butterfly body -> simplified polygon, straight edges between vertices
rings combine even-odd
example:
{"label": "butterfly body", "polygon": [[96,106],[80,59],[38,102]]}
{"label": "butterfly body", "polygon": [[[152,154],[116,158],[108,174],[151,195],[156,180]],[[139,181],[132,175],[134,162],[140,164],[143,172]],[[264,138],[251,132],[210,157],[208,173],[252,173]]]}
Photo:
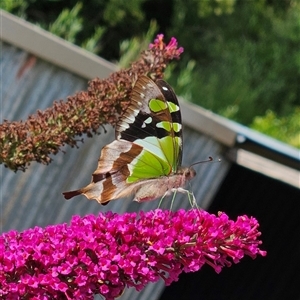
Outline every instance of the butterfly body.
{"label": "butterfly body", "polygon": [[134,200],[140,202],[149,201],[168,194],[176,190],[182,191],[187,182],[197,174],[192,168],[181,168],[182,152],[182,130],[180,109],[177,98],[171,87],[165,82],[160,80],[155,83],[148,77],[142,76],[137,81],[133,89],[131,97],[131,103],[120,119],[116,127],[116,139],[102,149],[97,168],[93,174],[91,183],[85,187],[78,190],[64,193],[65,198],[69,199],[82,193],[89,199],[94,199],[103,204],[112,200],[135,194]]}

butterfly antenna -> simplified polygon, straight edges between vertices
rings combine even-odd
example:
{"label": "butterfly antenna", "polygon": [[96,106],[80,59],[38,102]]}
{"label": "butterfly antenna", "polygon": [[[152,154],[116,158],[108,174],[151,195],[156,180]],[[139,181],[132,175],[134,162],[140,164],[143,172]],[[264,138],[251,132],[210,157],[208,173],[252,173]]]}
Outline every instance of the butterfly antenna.
{"label": "butterfly antenna", "polygon": [[221,162],[221,159],[220,158],[216,161],[212,158],[214,157],[208,156],[210,157],[206,160],[201,161],[197,162],[194,163],[189,166],[191,167],[198,164],[211,162],[216,163],[214,162]]}

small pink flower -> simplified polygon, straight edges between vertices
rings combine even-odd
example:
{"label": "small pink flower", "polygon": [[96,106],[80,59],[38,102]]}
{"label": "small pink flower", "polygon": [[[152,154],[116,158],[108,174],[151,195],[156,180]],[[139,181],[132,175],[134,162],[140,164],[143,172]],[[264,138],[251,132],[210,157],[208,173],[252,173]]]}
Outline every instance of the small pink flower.
{"label": "small pink flower", "polygon": [[149,49],[155,50],[154,49],[161,51],[165,51],[168,56],[172,59],[177,58],[178,60],[181,54],[182,54],[184,50],[183,47],[179,47],[178,49],[178,43],[176,39],[177,38],[172,37],[168,45],[165,44],[163,40],[164,39],[164,35],[159,33],[154,41],[154,43],[149,44]]}

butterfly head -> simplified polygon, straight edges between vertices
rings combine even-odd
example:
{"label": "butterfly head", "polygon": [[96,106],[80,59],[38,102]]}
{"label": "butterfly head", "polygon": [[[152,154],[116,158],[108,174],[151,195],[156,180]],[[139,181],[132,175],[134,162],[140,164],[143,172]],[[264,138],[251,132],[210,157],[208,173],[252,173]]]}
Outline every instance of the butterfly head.
{"label": "butterfly head", "polygon": [[188,181],[195,177],[196,175],[196,171],[191,167],[184,167],[179,170],[179,173]]}

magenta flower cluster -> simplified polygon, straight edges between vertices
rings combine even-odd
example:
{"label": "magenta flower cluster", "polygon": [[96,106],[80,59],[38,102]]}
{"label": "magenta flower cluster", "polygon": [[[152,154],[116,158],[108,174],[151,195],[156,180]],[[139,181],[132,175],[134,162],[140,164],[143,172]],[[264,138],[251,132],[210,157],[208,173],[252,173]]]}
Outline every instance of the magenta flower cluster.
{"label": "magenta flower cluster", "polygon": [[109,212],[98,216],[90,215],[82,218],[78,216],[73,217],[70,225],[65,224],[49,226],[45,228],[36,227],[20,233],[13,231],[0,235],[0,299],[93,299],[93,294],[100,294],[106,299],[113,299],[120,295],[126,287],[134,287],[139,291],[148,283],[158,281],[161,277],[167,285],[176,280],[181,272],[193,272],[199,270],[204,264],[208,264],[214,268],[216,272],[220,272],[222,268],[238,262],[246,255],[254,258],[258,255],[266,256],[266,252],[259,249],[261,242],[259,238],[258,223],[256,219],[242,216],[235,221],[230,220],[226,214],[213,215],[201,210],[194,209],[188,211],[180,210],[175,212],[156,210],[150,212],[130,213],[120,215]]}

